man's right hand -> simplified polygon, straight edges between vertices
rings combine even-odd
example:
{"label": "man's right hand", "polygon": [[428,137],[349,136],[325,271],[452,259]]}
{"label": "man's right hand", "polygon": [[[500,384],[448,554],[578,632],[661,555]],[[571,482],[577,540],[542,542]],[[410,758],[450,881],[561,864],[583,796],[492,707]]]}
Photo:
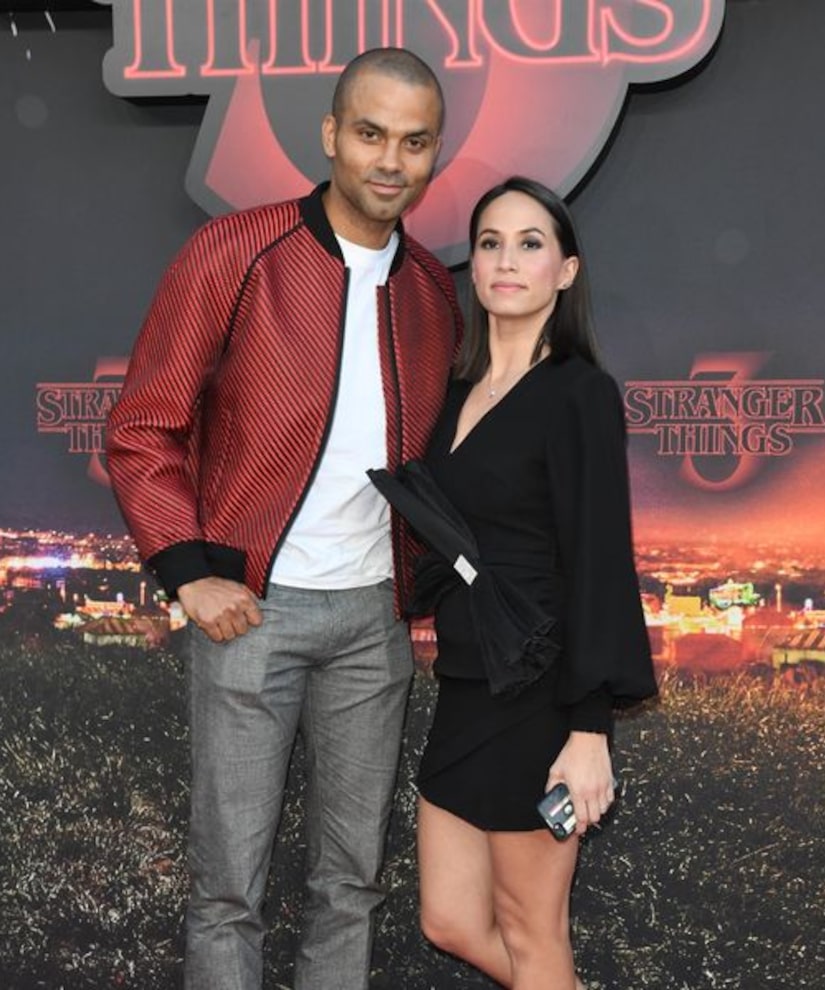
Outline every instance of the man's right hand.
{"label": "man's right hand", "polygon": [[247,632],[251,626],[259,626],[262,621],[262,616],[254,595],[244,584],[211,575],[182,585],[178,589],[178,598],[189,618],[211,639],[216,642],[228,641]]}

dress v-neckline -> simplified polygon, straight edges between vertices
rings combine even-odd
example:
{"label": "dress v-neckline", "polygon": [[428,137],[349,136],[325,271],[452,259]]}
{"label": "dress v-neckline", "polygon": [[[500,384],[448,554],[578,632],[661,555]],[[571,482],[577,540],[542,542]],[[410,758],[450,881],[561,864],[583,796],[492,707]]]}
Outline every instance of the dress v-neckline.
{"label": "dress v-neckline", "polygon": [[459,451],[484,422],[515,392],[532,374],[537,368],[549,360],[550,355],[546,355],[530,367],[507,391],[499,400],[481,415],[463,437],[460,442],[456,443],[456,436],[461,413],[469,396],[469,392],[476,383],[472,383],[463,398],[458,408],[452,433],[452,441],[448,448],[447,456],[451,457]]}

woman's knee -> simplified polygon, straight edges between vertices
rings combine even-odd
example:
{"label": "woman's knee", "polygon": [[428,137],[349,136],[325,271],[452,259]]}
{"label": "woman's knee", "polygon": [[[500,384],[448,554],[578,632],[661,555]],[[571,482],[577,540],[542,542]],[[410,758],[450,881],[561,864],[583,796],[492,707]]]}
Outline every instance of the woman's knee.
{"label": "woman's knee", "polygon": [[420,916],[420,924],[421,930],[426,939],[440,949],[454,955],[463,956],[468,947],[472,945],[474,940],[474,934],[465,920],[434,905],[422,905]]}
{"label": "woman's knee", "polygon": [[513,961],[533,959],[546,955],[556,956],[559,952],[566,953],[570,948],[569,926],[566,917],[542,913],[540,917],[526,905],[511,897],[498,897],[496,903],[496,918],[504,942]]}

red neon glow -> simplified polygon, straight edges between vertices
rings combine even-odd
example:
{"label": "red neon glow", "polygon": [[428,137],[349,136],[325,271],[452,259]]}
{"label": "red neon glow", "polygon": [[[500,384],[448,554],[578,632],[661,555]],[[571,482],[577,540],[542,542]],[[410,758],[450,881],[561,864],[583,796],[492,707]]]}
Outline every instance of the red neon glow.
{"label": "red neon glow", "polygon": [[661,33],[653,38],[641,39],[637,36],[631,35],[619,24],[611,8],[606,8],[601,12],[604,59],[605,63],[615,60],[629,63],[644,64],[674,62],[692,53],[705,37],[710,20],[712,0],[701,0],[701,14],[697,28],[684,44],[677,48],[671,49],[655,54],[640,52],[633,54],[627,51],[611,51],[610,31],[630,47],[637,48],[652,47],[667,39],[673,31],[675,21],[671,6],[662,0],[636,0],[658,10],[665,16],[666,26]]}
{"label": "red neon glow", "polygon": [[[453,21],[437,0],[423,0],[451,43],[451,51],[443,61],[444,69],[462,69],[485,64],[477,42],[482,36],[491,50],[516,63],[568,65],[616,62],[646,64],[675,63],[694,52],[706,37],[714,0],[697,0],[700,9],[688,8],[697,21],[695,29],[683,43],[677,44],[678,23],[672,0],[632,0],[659,14],[663,22],[659,32],[644,37],[632,33],[622,22],[622,15],[601,0],[580,0],[586,4],[587,37],[576,37],[568,14],[570,0],[549,0],[545,8],[522,6],[515,0],[508,0],[506,9],[513,35],[523,52],[510,50],[485,16],[485,0],[466,0],[467,38],[461,38]],[[248,0],[235,0],[231,5],[218,0],[207,0],[205,21],[207,55],[197,74],[202,78],[249,75],[255,70],[245,54],[247,44]],[[342,64],[331,62],[334,43],[334,0],[324,0],[325,54],[319,59],[312,59],[310,40],[310,0],[300,0],[300,25],[302,60],[299,65],[277,66],[278,24],[287,14],[280,10],[278,0],[267,0],[268,24],[267,28],[268,58],[260,68],[264,75],[341,72]],[[166,68],[141,69],[147,26],[143,0],[133,0],[134,61],[124,71],[124,79],[157,79],[187,76],[187,69],[174,58],[175,37],[174,0],[163,0],[163,27],[166,50]],[[216,7],[236,9],[238,32],[238,65],[216,68],[218,19]],[[356,0],[356,42],[361,52],[367,47],[369,18],[379,17],[381,44],[390,44],[390,0],[377,0],[370,6],[366,0]],[[405,11],[409,0],[395,0],[395,44],[403,46]],[[552,25],[548,38],[538,38],[537,22]],[[490,8],[501,15],[500,4]]]}
{"label": "red neon glow", "polygon": [[[339,73],[344,69],[344,64],[331,62],[334,40],[333,0],[326,0],[325,11],[325,26],[326,48],[323,58],[318,62],[317,71],[325,73]],[[359,51],[365,50],[365,18],[363,0],[359,0],[357,14],[359,47]]]}
{"label": "red neon glow", "polygon": [[[128,365],[128,358],[122,357],[104,357],[97,360],[93,377],[93,381],[97,382],[101,378],[113,377],[124,378]],[[91,454],[87,470],[87,474],[91,480],[105,487],[111,487],[110,478],[99,453],[95,452]]]}
{"label": "red neon glow", "polygon": [[744,559],[752,563],[755,544],[776,545],[793,540],[820,556],[825,533],[825,505],[825,460],[821,444],[796,451],[794,457],[783,462],[782,470],[736,492],[687,488],[681,483],[684,479],[665,472],[656,460],[646,457],[631,444],[629,457],[634,509],[633,525],[636,544],[676,540],[692,547],[700,538],[708,543],[725,540],[742,546]]}
{"label": "red neon glow", "polygon": [[[358,51],[364,51],[368,48],[366,33],[367,16],[365,8],[367,0],[358,0]],[[381,47],[387,47],[390,45],[389,38],[389,25],[388,21],[389,11],[389,0],[380,0],[380,13],[381,35],[379,43]]]}
{"label": "red neon glow", "polygon": [[37,428],[40,433],[62,433],[70,437],[70,452],[89,454],[88,476],[95,482],[105,486],[109,486],[109,478],[101,457],[105,419],[120,392],[129,361],[124,357],[105,357],[97,360],[92,382],[37,383]]}
{"label": "red neon glow", "polygon": [[128,365],[128,358],[122,357],[104,357],[97,360],[93,377],[93,382],[98,382],[101,378],[114,377],[121,378],[125,376]]}
{"label": "red neon glow", "polygon": [[[463,59],[458,57],[461,47],[460,36],[435,0],[426,0],[427,5],[439,21],[452,45],[452,50],[443,63],[445,68],[453,69],[483,66],[484,61],[478,52],[476,46],[477,27],[478,18],[477,5],[470,0],[468,10],[468,31],[467,44],[471,57]],[[396,0],[397,45],[404,48],[403,18],[404,8],[404,0]]]}
{"label": "red neon glow", "polygon": [[[282,74],[289,75],[313,73],[317,71],[316,62],[310,57],[309,38],[309,21],[308,0],[301,0],[301,10],[300,15],[302,65],[283,67],[276,64],[278,53],[278,0],[269,0],[268,4],[269,18],[269,31],[268,40],[270,56],[268,60],[261,65],[260,71],[266,75]],[[329,18],[329,8],[327,4],[327,18]]]}
{"label": "red neon glow", "polygon": [[[770,355],[762,352],[716,353],[698,355],[694,361],[690,377],[694,379],[701,375],[712,374],[720,376],[723,381],[733,383],[739,380],[752,378],[764,364]],[[693,455],[686,455],[681,465],[680,474],[687,482],[700,489],[719,492],[732,490],[743,485],[753,477],[761,465],[759,457],[753,454],[742,454],[735,468],[726,478],[719,480],[708,480],[697,470]]]}
{"label": "red neon glow", "polygon": [[[579,167],[594,138],[617,113],[617,96],[623,84],[622,70],[616,65],[584,79],[576,68],[560,68],[556,85],[543,96],[541,137],[526,141],[523,120],[512,107],[535,107],[535,75],[529,62],[514,62],[493,49],[490,53],[484,88],[474,125],[448,167],[434,178],[427,193],[408,216],[407,225],[412,234],[437,250],[466,228],[466,204],[508,174],[523,171],[525,155],[542,153],[547,184],[559,186]],[[293,164],[272,130],[263,97],[261,79],[253,75],[239,79],[232,94],[205,178],[206,186],[231,207],[241,209],[261,203],[305,194],[311,184]],[[568,93],[577,92],[575,106],[571,106]],[[489,149],[497,149],[492,160]]]}
{"label": "red neon glow", "polygon": [[722,380],[732,382],[753,377],[772,355],[765,351],[747,352],[710,352],[697,355],[694,360],[690,375],[691,379],[707,374],[715,374]]}
{"label": "red neon glow", "polygon": [[637,2],[660,12],[664,19],[664,26],[659,34],[646,38],[641,38],[626,31],[619,25],[611,8],[605,8],[602,13],[602,18],[604,37],[608,37],[608,29],[612,29],[615,34],[628,44],[638,47],[653,47],[663,42],[670,37],[673,31],[675,20],[674,14],[668,3],[663,0],[637,0]]}
{"label": "red neon glow", "polygon": [[[272,130],[263,99],[260,74],[256,72],[252,75],[238,79],[204,179],[206,186],[234,208],[241,208],[280,198],[287,199],[305,195],[313,185],[293,164]],[[249,48],[249,55],[253,62],[258,58],[259,45],[254,41]],[[254,155],[248,152],[254,147]]]}
{"label": "red neon glow", "polygon": [[[693,51],[704,38],[710,21],[712,0],[700,0],[702,5],[697,28],[682,45],[655,53],[643,50],[663,45],[676,34],[676,17],[668,0],[633,0],[660,12],[664,19],[664,26],[658,34],[650,37],[641,37],[632,34],[620,24],[612,7],[597,9],[599,0],[587,0],[588,46],[577,54],[553,54],[564,38],[564,0],[553,0],[554,33],[549,40],[540,43],[527,26],[523,12],[519,11],[516,0],[508,0],[508,8],[513,29],[522,45],[537,54],[523,55],[512,52],[503,45],[484,17],[484,0],[469,0],[471,33],[468,42],[478,62],[483,62],[477,51],[475,36],[477,31],[481,32],[490,46],[511,61],[524,61],[534,64],[578,64],[617,61],[640,64],[676,62]],[[426,0],[454,39],[456,32],[431,0]],[[617,38],[625,47],[615,48]],[[454,66],[448,58],[444,68]]]}
{"label": "red neon glow", "polygon": [[[663,0],[626,0],[619,14],[601,11],[607,0],[549,0],[541,5],[508,0],[507,5],[481,0],[427,0],[416,8],[407,0],[345,0],[283,4],[276,0],[261,0],[264,38],[243,40],[251,25],[252,9],[242,0],[234,20],[222,21],[222,0],[208,0],[203,42],[208,61],[200,70],[204,92],[210,92],[208,74],[232,76],[227,60],[235,43],[234,33],[221,39],[220,31],[238,31],[239,55],[235,82],[225,111],[214,119],[220,131],[203,137],[209,144],[204,171],[187,179],[194,199],[202,182],[225,205],[238,209],[303,194],[310,184],[290,159],[274,130],[266,99],[275,99],[265,80],[281,74],[339,73],[344,52],[379,37],[405,47],[405,27],[431,17],[426,33],[443,32],[439,39],[444,71],[476,69],[470,93],[472,116],[467,115],[467,132],[408,219],[409,231],[435,249],[455,245],[466,224],[466,204],[507,174],[524,171],[524,160],[540,161],[543,181],[567,193],[591,164],[615,122],[627,85],[627,59],[661,63],[685,51],[657,52],[652,42],[682,41],[700,15],[702,31],[710,24],[710,0],[691,6],[687,26],[677,7],[669,19]],[[642,1],[665,18],[655,38],[633,39],[627,29],[627,9]],[[167,21],[157,43],[169,42],[173,29],[197,31],[197,23],[171,24],[171,0],[166,0]],[[136,37],[152,28],[143,9],[137,8]],[[605,43],[616,49],[606,57]],[[226,144],[231,133],[234,151]]]}
{"label": "red neon glow", "polygon": [[133,63],[124,69],[124,78],[140,78],[144,79],[175,78],[186,77],[186,68],[175,59],[174,52],[174,23],[173,0],[165,0],[165,15],[164,24],[165,28],[166,50],[168,69],[146,70],[141,70],[140,66],[143,56],[142,41],[143,35],[143,19],[142,10],[143,0],[133,0],[133,24],[135,56]]}
{"label": "red neon glow", "polygon": [[566,55],[552,54],[552,49],[557,47],[563,36],[564,22],[562,7],[564,0],[553,0],[555,8],[555,33],[551,41],[544,44],[536,43],[530,36],[524,26],[523,22],[514,9],[513,0],[509,0],[509,10],[514,30],[525,47],[544,55],[518,55],[504,47],[489,27],[483,15],[483,0],[475,0],[478,15],[477,20],[480,29],[489,45],[505,58],[514,62],[524,62],[530,64],[548,64],[569,65],[598,62],[600,58],[599,48],[594,35],[595,11],[596,0],[586,0],[588,11],[588,30],[587,49],[576,55]]}
{"label": "red neon glow", "polygon": [[404,0],[395,0],[395,38],[392,44],[397,47],[403,47],[402,41],[403,33],[401,26],[402,22]]}
{"label": "red neon glow", "polygon": [[[536,75],[530,62],[510,59],[497,50],[490,50],[485,85],[472,129],[455,153],[449,167],[437,175],[423,198],[407,217],[407,227],[414,236],[436,249],[458,230],[463,237],[468,217],[467,205],[507,175],[524,172],[525,164],[540,155],[544,182],[559,189],[579,170],[595,139],[615,117],[619,104],[617,98],[624,84],[623,70],[616,65],[585,76],[578,66],[564,65],[555,72],[553,86],[542,91],[539,110],[537,106]],[[533,124],[526,129],[522,114],[513,108],[523,109]]]}
{"label": "red neon glow", "polygon": [[[731,492],[751,480],[771,459],[784,458],[794,452],[797,436],[825,436],[825,379],[772,379],[752,377],[770,355],[757,352],[699,356],[689,380],[630,381],[625,383],[625,407],[628,432],[652,435],[658,439],[658,459],[681,458],[680,478],[694,488],[715,493]],[[714,476],[720,469],[729,471],[723,478],[709,478],[696,464],[703,461]]]}
{"label": "red neon glow", "polygon": [[600,53],[597,41],[594,36],[595,10],[596,0],[586,0],[588,8],[588,31],[587,50],[575,55],[560,55],[552,53],[562,39],[564,30],[563,0],[553,0],[555,28],[554,36],[544,44],[536,42],[528,33],[521,18],[516,11],[513,0],[509,0],[508,6],[513,27],[515,32],[524,46],[538,53],[544,53],[543,58],[536,55],[518,55],[507,49],[502,45],[490,28],[483,15],[483,0],[475,0],[478,16],[478,23],[488,43],[504,57],[515,62],[526,62],[532,64],[544,64],[550,62],[554,64],[579,64],[599,61]]}
{"label": "red neon glow", "polygon": [[758,454],[743,454],[740,458],[738,464],[726,478],[719,480],[711,480],[704,477],[696,468],[694,461],[694,455],[686,455],[680,468],[680,474],[683,479],[695,487],[708,491],[720,492],[733,490],[740,487],[753,478],[761,465]]}
{"label": "red neon glow", "polygon": [[237,51],[240,67],[232,67],[221,69],[215,67],[216,34],[215,23],[215,6],[220,0],[207,0],[206,9],[207,44],[207,58],[205,62],[200,68],[200,76],[205,77],[219,77],[251,74],[254,70],[254,66],[245,56],[244,51],[246,43],[247,29],[247,0],[235,0],[238,12],[237,21]]}
{"label": "red neon glow", "polygon": [[561,7],[564,0],[554,0],[555,11],[553,18],[555,22],[555,33],[549,41],[543,44],[535,41],[530,37],[530,33],[525,27],[523,21],[518,12],[518,4],[513,0],[509,0],[510,16],[516,32],[526,45],[539,51],[549,51],[556,47],[562,37],[563,15]]}
{"label": "red neon glow", "polygon": [[[725,394],[720,401],[720,407],[727,412],[733,401],[726,393],[739,394],[740,398],[751,411],[739,415],[743,420],[758,419],[760,415],[758,403],[770,403],[770,393],[778,393],[771,417],[777,420],[791,420],[794,432],[825,433],[825,423],[816,408],[823,395],[823,379],[792,379],[746,378],[737,376],[737,379],[679,379],[633,380],[625,382],[628,432],[636,434],[655,434],[657,419],[663,414],[651,411],[650,404],[643,401],[652,390],[692,391],[691,387],[723,390]],[[672,413],[676,420],[690,418],[689,398],[680,397],[671,402],[676,408]],[[731,416],[720,412],[715,416],[709,412],[702,415],[702,422],[713,423],[730,421]],[[793,418],[794,412],[803,419]]]}

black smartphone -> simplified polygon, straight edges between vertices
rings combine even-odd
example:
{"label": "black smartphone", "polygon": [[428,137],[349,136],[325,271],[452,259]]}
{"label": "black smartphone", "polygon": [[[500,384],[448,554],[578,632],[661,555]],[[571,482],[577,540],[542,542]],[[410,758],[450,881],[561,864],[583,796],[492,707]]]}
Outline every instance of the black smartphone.
{"label": "black smartphone", "polygon": [[[562,782],[557,784],[537,802],[537,810],[555,838],[561,841],[569,837],[575,831],[576,821],[573,805],[567,785]],[[619,781],[614,779],[614,793],[618,796],[620,788]]]}
{"label": "black smartphone", "polygon": [[558,783],[540,799],[537,805],[538,812],[549,828],[553,836],[560,841],[569,837],[575,830],[576,822],[572,801],[566,784]]}

